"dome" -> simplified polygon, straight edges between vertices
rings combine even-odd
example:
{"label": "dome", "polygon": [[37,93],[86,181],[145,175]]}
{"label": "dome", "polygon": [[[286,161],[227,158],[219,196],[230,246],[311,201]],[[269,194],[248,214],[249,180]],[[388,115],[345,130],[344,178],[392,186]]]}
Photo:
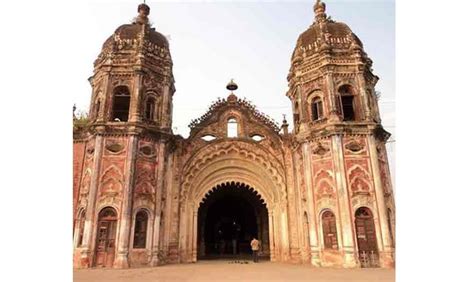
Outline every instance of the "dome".
{"label": "dome", "polygon": [[[114,34],[107,39],[103,47],[115,41],[122,40],[138,40],[139,36],[143,29],[143,25],[139,23],[135,22],[131,24],[126,24],[122,25],[115,30]],[[158,32],[153,28],[149,28],[145,32],[145,39],[152,43],[161,47],[169,47],[169,43],[165,36]]]}
{"label": "dome", "polygon": [[138,48],[138,46],[144,46],[151,50],[156,50],[169,49],[169,43],[166,37],[150,26],[148,18],[150,8],[145,4],[140,4],[138,7],[138,15],[131,24],[124,24],[118,27],[113,34],[106,40],[102,46],[102,51],[95,63],[101,62],[106,56],[108,54],[112,52],[123,51]]}
{"label": "dome", "polygon": [[302,52],[304,52],[309,49],[316,49],[326,45],[333,48],[342,50],[351,48],[355,46],[363,47],[362,43],[358,37],[354,34],[347,24],[341,22],[337,22],[327,17],[325,13],[325,4],[318,1],[314,8],[316,17],[316,21],[305,31],[298,37],[293,57]]}

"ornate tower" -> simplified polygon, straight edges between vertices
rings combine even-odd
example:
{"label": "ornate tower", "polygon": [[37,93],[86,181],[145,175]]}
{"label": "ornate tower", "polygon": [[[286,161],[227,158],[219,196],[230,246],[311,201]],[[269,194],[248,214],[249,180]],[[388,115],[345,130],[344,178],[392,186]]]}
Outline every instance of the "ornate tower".
{"label": "ornate tower", "polygon": [[[326,5],[318,0],[314,6],[315,19],[311,26],[299,36],[291,61],[290,71],[288,76],[289,88],[287,95],[292,102],[295,137],[304,166],[304,183],[307,194],[307,211],[309,223],[309,231],[311,262],[316,265],[342,264],[347,267],[365,265],[369,259],[388,267],[393,264],[393,199],[386,158],[385,143],[390,134],[382,128],[374,87],[378,79],[372,72],[372,62],[363,49],[362,43],[346,24],[335,21],[326,16]],[[323,229],[324,218],[335,218],[339,227],[331,235],[335,240],[325,237],[328,233]],[[368,219],[367,228],[357,233],[356,229],[361,221],[357,216],[363,213]],[[323,216],[325,210],[330,211],[331,215]],[[371,239],[363,241],[364,236]]]}
{"label": "ornate tower", "polygon": [[145,3],[138,6],[138,15],[132,24],[125,24],[116,29],[113,35],[106,40],[102,47],[102,51],[94,63],[94,75],[89,79],[93,89],[89,115],[95,127],[121,128],[128,126],[166,133],[171,133],[172,111],[172,97],[175,90],[172,69],[172,62],[170,54],[168,41],[165,37],[150,26],[148,16],[151,10]]}
{"label": "ornate tower", "polygon": [[[150,26],[148,18],[150,7],[141,3],[138,7],[138,15],[131,24],[123,24],[106,40],[98,57],[94,63],[94,75],[89,79],[92,89],[89,122],[84,130],[74,138],[74,207],[75,220],[74,261],[75,267],[110,266],[120,268],[145,264],[156,265],[160,263],[159,252],[160,233],[159,231],[163,198],[162,194],[168,158],[168,145],[174,138],[171,130],[172,116],[172,97],[175,90],[169,44],[166,38]],[[146,232],[154,235],[144,240]]]}

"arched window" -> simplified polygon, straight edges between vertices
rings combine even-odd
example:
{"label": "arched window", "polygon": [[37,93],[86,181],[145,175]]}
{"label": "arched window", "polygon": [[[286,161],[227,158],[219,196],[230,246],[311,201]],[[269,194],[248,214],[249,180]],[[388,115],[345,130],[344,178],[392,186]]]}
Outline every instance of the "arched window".
{"label": "arched window", "polygon": [[79,222],[78,229],[79,227],[78,234],[77,247],[78,247],[82,246],[83,242],[84,229],[85,221],[85,211],[86,210],[82,209],[79,215],[78,224]]}
{"label": "arched window", "polygon": [[339,88],[338,92],[339,98],[339,111],[342,115],[344,121],[355,121],[356,119],[356,106],[354,93],[353,88],[349,85],[344,85]]}
{"label": "arched window", "polygon": [[146,211],[142,210],[137,213],[135,221],[134,240],[133,247],[136,248],[144,248],[146,247],[147,227],[148,219],[148,215]]}
{"label": "arched window", "polygon": [[227,137],[229,138],[233,138],[238,137],[238,124],[236,119],[234,118],[229,118],[227,124]]}
{"label": "arched window", "polygon": [[148,120],[154,120],[155,118],[155,99],[151,97],[147,99],[145,107],[145,118]]}
{"label": "arched window", "polygon": [[130,93],[127,87],[125,86],[118,86],[114,91],[113,102],[113,106],[112,121],[128,121],[130,101]]}
{"label": "arched window", "polygon": [[334,215],[331,211],[325,211],[322,215],[322,225],[324,241],[324,248],[327,249],[338,249],[337,232],[336,223],[336,219]]}
{"label": "arched window", "polygon": [[314,121],[318,120],[322,118],[324,114],[323,111],[323,105],[322,100],[320,97],[316,97],[312,99],[311,106],[312,120]]}

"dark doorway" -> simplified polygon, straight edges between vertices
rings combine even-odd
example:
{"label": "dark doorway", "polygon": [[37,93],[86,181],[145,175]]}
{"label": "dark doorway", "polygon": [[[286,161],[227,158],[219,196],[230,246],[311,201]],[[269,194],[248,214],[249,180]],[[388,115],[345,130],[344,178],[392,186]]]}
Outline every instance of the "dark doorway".
{"label": "dark doorway", "polygon": [[232,182],[220,185],[214,188],[207,194],[199,209],[198,224],[198,258],[203,259],[238,258],[249,258],[252,253],[250,246],[250,241],[255,237],[261,242],[260,257],[264,258],[269,256],[268,223],[268,214],[266,206],[261,198],[254,189],[246,185]]}
{"label": "dark doorway", "polygon": [[113,208],[107,207],[102,210],[99,214],[99,219],[97,229],[97,241],[96,245],[95,266],[108,267],[112,267],[114,262],[115,254],[115,241],[117,221],[117,214]]}
{"label": "dark doorway", "polygon": [[359,259],[362,267],[379,267],[379,256],[378,252],[376,234],[373,216],[372,212],[368,208],[362,207],[357,210],[355,214],[356,219],[355,220],[357,240],[358,249],[359,253]]}

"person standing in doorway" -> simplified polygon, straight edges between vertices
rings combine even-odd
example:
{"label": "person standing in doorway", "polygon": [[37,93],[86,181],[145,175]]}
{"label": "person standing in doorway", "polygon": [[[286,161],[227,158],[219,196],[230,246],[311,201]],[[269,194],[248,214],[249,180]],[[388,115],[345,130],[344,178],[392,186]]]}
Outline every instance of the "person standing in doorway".
{"label": "person standing in doorway", "polygon": [[260,242],[254,237],[250,244],[251,244],[251,248],[253,253],[253,260],[256,264],[258,261],[258,253],[260,245]]}

